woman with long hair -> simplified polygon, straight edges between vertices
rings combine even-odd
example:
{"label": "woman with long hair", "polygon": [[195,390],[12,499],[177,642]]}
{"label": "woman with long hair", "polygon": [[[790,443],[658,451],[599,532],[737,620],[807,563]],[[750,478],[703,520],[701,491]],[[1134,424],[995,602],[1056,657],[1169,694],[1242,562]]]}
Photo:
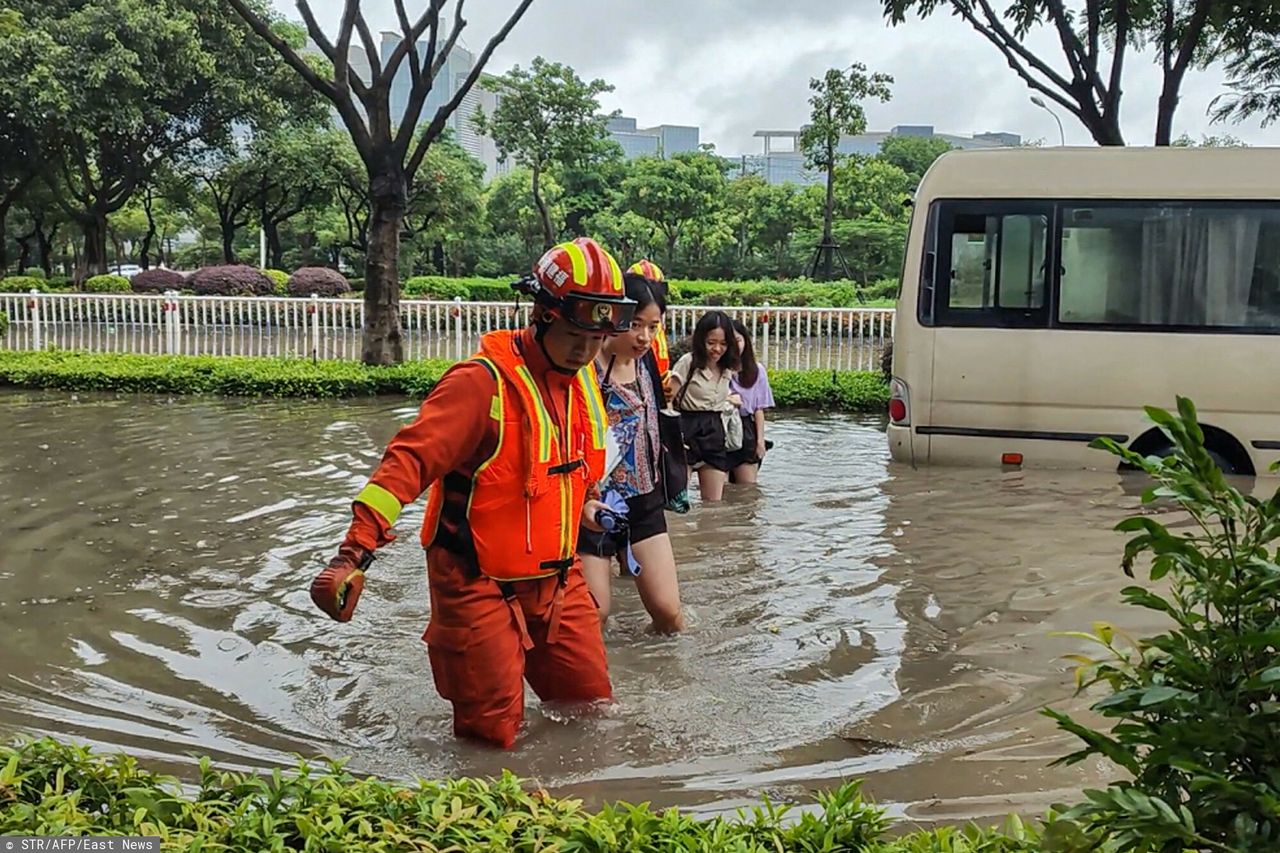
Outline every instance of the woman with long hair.
{"label": "woman with long hair", "polygon": [[694,331],[691,351],[680,358],[672,368],[669,382],[672,392],[672,405],[679,412],[690,464],[697,473],[702,500],[710,503],[721,500],[731,467],[728,459],[727,434],[724,415],[736,416],[736,408],[742,400],[730,389],[731,374],[739,367],[738,346],[731,319],[724,311],[712,310],[699,319]]}
{"label": "woman with long hair", "polygon": [[618,460],[601,485],[602,500],[613,507],[625,522],[606,534],[580,528],[578,551],[589,588],[596,599],[603,625],[611,610],[611,562],[618,558],[634,578],[642,601],[658,633],[677,633],[684,627],[674,554],[667,531],[664,506],[678,495],[668,495],[668,478],[663,475],[665,450],[661,440],[659,420],[664,401],[661,379],[651,347],[653,338],[661,326],[666,307],[664,285],[630,272],[624,276],[626,296],[637,304],[630,329],[608,340],[595,362],[610,430],[618,449]]}
{"label": "woman with long hair", "polygon": [[757,361],[749,332],[740,320],[734,319],[733,324],[736,339],[740,352],[740,366],[731,379],[730,388],[740,399],[739,411],[743,426],[743,438],[740,449],[729,453],[732,481],[736,484],[753,484],[757,482],[759,469],[770,444],[765,436],[765,410],[775,406],[765,365]]}

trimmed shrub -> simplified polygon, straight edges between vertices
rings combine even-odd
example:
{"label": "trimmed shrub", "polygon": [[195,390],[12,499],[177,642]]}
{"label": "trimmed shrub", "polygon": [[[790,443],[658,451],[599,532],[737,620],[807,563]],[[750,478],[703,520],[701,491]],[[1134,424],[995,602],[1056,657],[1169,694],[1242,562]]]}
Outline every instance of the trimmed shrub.
{"label": "trimmed shrub", "polygon": [[180,290],[186,286],[186,277],[176,271],[165,268],[151,268],[140,272],[131,279],[130,284],[133,291],[138,293],[155,294],[161,294],[170,290]]}
{"label": "trimmed shrub", "polygon": [[[424,397],[450,364],[440,360],[416,361],[388,367],[367,367],[357,362],[233,357],[206,357],[58,352],[0,352],[0,385],[82,391],[120,391],[183,394],[215,393],[230,396],[328,398],[391,394]],[[888,389],[878,372],[786,371],[770,370],[768,376],[778,407],[881,413],[888,404]]]}
{"label": "trimmed shrub", "polygon": [[452,300],[456,298],[471,301],[472,297],[470,287],[465,279],[453,279],[435,276],[417,276],[409,279],[402,288],[402,293],[407,296],[437,300]]}
{"label": "trimmed shrub", "polygon": [[73,280],[67,276],[51,276],[47,279],[47,283],[49,292],[66,292],[72,290],[74,286]]}
{"label": "trimmed shrub", "polygon": [[48,278],[43,269],[38,267],[34,268],[26,268],[18,272],[19,276],[34,278],[44,280]]}
{"label": "trimmed shrub", "polygon": [[42,292],[48,292],[49,288],[43,279],[29,276],[11,276],[0,279],[0,292],[9,293],[26,293],[33,289]]}
{"label": "trimmed shrub", "polygon": [[365,278],[349,278],[348,280],[352,291],[356,293],[363,293],[365,286]]}
{"label": "trimmed shrub", "polygon": [[271,294],[274,286],[271,280],[252,266],[237,264],[206,267],[196,271],[188,277],[187,284],[195,295],[223,295],[234,296],[267,295]]}
{"label": "trimmed shrub", "polygon": [[555,797],[506,771],[497,779],[464,778],[407,784],[357,777],[336,761],[305,763],[264,776],[216,768],[208,758],[199,759],[199,786],[184,790],[176,779],[151,772],[132,756],[96,754],[85,748],[43,737],[0,748],[0,766],[9,768],[0,833],[7,835],[139,835],[160,837],[163,850],[343,850],[355,853],[378,850],[552,851],[688,851],[692,853],[794,853],[841,851],[869,853],[1025,853],[1042,849],[1039,829],[1010,817],[1004,832],[973,827],[912,832],[888,838],[891,823],[883,810],[862,798],[860,781],[845,782],[796,814],[790,806],[768,803],[733,815],[697,818],[673,808],[656,812],[647,805],[610,804],[593,813],[576,799]]}
{"label": "trimmed shrub", "polygon": [[113,274],[92,276],[84,282],[84,291],[88,293],[124,293],[131,292],[130,280],[124,276]]}
{"label": "trimmed shrub", "polygon": [[294,272],[290,278],[287,287],[289,296],[308,297],[313,294],[326,298],[340,297],[351,292],[350,284],[345,277],[335,270],[325,267],[304,267]]}
{"label": "trimmed shrub", "polygon": [[9,326],[9,320],[7,314],[0,310],[0,335],[4,335],[7,331]]}
{"label": "trimmed shrub", "polygon": [[273,282],[272,294],[282,296],[287,294],[287,285],[290,277],[289,274],[283,271],[274,269],[261,269],[260,272]]}

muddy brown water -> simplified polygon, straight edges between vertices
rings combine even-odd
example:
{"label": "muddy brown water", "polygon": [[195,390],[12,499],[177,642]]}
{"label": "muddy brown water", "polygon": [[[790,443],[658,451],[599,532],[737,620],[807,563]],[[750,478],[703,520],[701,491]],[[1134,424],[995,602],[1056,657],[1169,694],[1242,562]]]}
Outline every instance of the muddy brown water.
{"label": "muddy brown water", "polygon": [[1064,655],[1080,645],[1049,635],[1104,619],[1136,629],[1149,628],[1118,604],[1120,537],[1110,527],[1138,503],[1111,472],[914,471],[890,463],[880,422],[842,416],[778,414],[761,488],[735,490],[724,504],[669,517],[691,628],[675,639],[650,637],[635,589],[619,579],[607,643],[618,702],[599,719],[565,719],[530,700],[529,723],[516,749],[505,754],[455,741],[447,704],[435,694],[421,637],[428,616],[424,563],[417,539],[421,501],[400,520],[400,539],[380,555],[353,623],[338,626],[313,610],[306,587],[346,531],[351,501],[397,428],[417,411],[412,401],[267,402],[0,392],[0,582],[0,731],[56,734],[101,748],[127,748],[165,771],[191,776],[190,754],[209,755],[225,767],[254,769],[294,763],[294,754],[348,756],[352,770],[402,778],[512,771],[593,803],[615,799],[685,805],[707,814],[771,797],[791,801],[849,778],[866,778],[866,791],[896,814],[924,823],[1036,813],[1111,774],[1099,763],[1050,770],[1047,763],[1075,746],[1037,711],[1042,707],[1081,708]]}

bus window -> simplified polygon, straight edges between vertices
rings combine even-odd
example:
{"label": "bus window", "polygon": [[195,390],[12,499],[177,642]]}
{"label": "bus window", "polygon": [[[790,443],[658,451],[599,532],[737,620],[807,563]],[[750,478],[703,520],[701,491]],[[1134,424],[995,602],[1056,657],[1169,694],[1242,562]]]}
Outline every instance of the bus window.
{"label": "bus window", "polygon": [[1061,251],[1061,279],[1058,316],[1060,323],[1185,329],[1228,328],[1280,332],[1280,210],[1274,207],[1124,202],[1116,205],[1064,206]]}
{"label": "bus window", "polygon": [[935,274],[935,301],[942,309],[938,325],[1047,325],[1046,255],[1050,230],[1050,215],[1043,205],[1027,205],[1015,210],[1008,205],[974,204],[951,202],[943,205],[938,242],[940,251]]}

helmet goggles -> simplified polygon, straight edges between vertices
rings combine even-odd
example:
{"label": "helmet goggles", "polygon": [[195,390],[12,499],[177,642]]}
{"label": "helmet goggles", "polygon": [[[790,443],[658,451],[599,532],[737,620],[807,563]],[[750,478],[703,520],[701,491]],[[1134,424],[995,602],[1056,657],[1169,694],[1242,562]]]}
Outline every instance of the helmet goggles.
{"label": "helmet goggles", "polygon": [[534,277],[527,276],[512,284],[513,289],[531,296],[538,302],[548,307],[573,326],[589,332],[601,332],[612,335],[624,332],[630,329],[636,306],[635,302],[624,297],[613,299],[573,293],[558,298],[540,285]]}

